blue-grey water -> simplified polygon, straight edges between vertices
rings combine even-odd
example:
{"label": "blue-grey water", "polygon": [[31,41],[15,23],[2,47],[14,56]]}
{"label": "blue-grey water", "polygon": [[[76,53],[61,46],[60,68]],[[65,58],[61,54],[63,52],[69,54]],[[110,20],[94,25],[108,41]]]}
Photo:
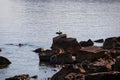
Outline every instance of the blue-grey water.
{"label": "blue-grey water", "polygon": [[[57,35],[55,33],[60,30],[64,33],[68,34],[68,37],[72,37],[77,38],[78,41],[84,40],[88,40],[90,38],[93,40],[101,38],[105,38],[115,36],[120,36],[120,1],[118,0],[0,0],[0,48],[2,48],[2,52],[0,52],[0,56],[3,56],[9,59],[12,63],[9,67],[2,69],[0,69],[0,80],[4,80],[6,78],[19,74],[23,74],[27,73],[31,75],[30,76],[34,75],[38,75],[38,80],[45,80],[45,78],[50,77],[57,72],[60,68],[56,67],[57,68],[47,65],[39,65],[39,59],[37,54],[31,51],[33,50],[40,47],[45,48],[50,48],[52,42],[52,38]],[[19,44],[19,43],[27,44],[25,46],[21,47],[15,46]],[[7,45],[9,44],[15,44],[13,45]]]}

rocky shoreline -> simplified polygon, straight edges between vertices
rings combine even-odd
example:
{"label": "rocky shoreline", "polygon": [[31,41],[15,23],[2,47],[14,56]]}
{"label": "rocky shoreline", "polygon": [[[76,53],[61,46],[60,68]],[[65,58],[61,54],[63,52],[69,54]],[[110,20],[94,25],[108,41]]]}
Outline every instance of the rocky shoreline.
{"label": "rocky shoreline", "polygon": [[[113,37],[105,39],[101,39],[93,41],[90,39],[87,41],[82,41],[78,42],[76,38],[70,38],[65,34],[61,34],[58,36],[53,38],[53,42],[51,46],[51,49],[47,49],[39,48],[33,51],[37,53],[38,53],[39,59],[39,63],[44,62],[46,62],[50,64],[51,65],[62,65],[61,70],[55,74],[50,78],[47,79],[50,80],[120,80],[120,37]],[[29,80],[32,78],[37,79],[38,75],[32,76],[30,78],[29,74],[20,74],[22,75],[17,75],[13,77],[7,78],[5,79],[8,80]],[[0,57],[0,68],[4,68],[10,64],[12,63],[6,58],[1,56]],[[94,42],[103,43],[103,46],[96,46],[95,47]],[[14,46],[18,46],[21,47],[27,44],[21,44],[21,43],[17,45]],[[0,53],[2,50],[3,49],[0,49]],[[15,44],[11,44],[9,45],[13,45]]]}
{"label": "rocky shoreline", "polygon": [[103,43],[103,46],[94,46],[94,42],[90,39],[87,41],[83,41],[79,42],[75,39],[77,38],[68,38],[66,34],[62,34],[58,36],[53,38],[53,42],[51,48],[51,50],[45,50],[42,48],[40,48],[33,51],[36,52],[37,52],[39,56],[40,61],[43,61],[48,62],[51,64],[65,65],[64,66],[60,71],[54,75],[52,76],[51,80],[114,80],[120,80],[120,59],[120,37],[113,37],[105,39],[105,42],[104,39],[100,39],[95,41],[96,42]]}

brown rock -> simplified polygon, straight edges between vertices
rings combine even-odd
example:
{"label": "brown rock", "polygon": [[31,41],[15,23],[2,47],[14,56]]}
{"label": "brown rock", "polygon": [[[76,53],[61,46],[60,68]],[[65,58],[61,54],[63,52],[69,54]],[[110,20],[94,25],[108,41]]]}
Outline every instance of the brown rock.
{"label": "brown rock", "polygon": [[43,52],[45,50],[43,48],[39,48],[35,50],[34,51],[34,52],[39,53]]}
{"label": "brown rock", "polygon": [[102,58],[98,59],[98,60],[94,62],[89,64],[90,69],[88,69],[92,71],[90,72],[99,72],[112,71],[112,67],[115,63],[115,60],[111,59],[113,58],[109,59],[111,58],[107,59],[103,59]]}
{"label": "brown rock", "polygon": [[50,50],[46,50],[44,51],[37,55],[39,55],[39,60],[42,61],[46,62],[50,62],[50,58],[57,53],[53,52],[55,51]]}
{"label": "brown rock", "polygon": [[113,65],[113,70],[115,70],[120,71],[120,56],[117,58],[116,59],[115,65]]}
{"label": "brown rock", "polygon": [[106,54],[105,55],[105,50],[99,47],[95,46],[91,46],[89,47],[85,47],[81,49],[77,54],[76,52],[76,61],[81,63],[81,62],[85,60],[92,61],[93,61],[105,56]]}
{"label": "brown rock", "polygon": [[65,51],[70,51],[68,52],[72,51],[76,51],[80,50],[81,47],[75,38],[68,38],[67,39],[66,34],[63,34],[58,36],[54,38],[53,39],[53,43],[51,47],[53,49],[51,50],[62,49]]}
{"label": "brown rock", "polygon": [[112,49],[107,52],[114,58],[118,57],[119,55],[120,57],[120,50],[118,50]]}
{"label": "brown rock", "polygon": [[0,68],[2,68],[6,67],[10,64],[12,63],[6,58],[1,56],[0,57]]}
{"label": "brown rock", "polygon": [[114,48],[115,50],[116,47],[120,47],[120,44],[119,37],[110,37],[112,38],[107,38],[104,43],[103,46],[104,49],[113,49]]}
{"label": "brown rock", "polygon": [[73,65],[68,65],[70,66],[66,66],[59,71],[59,72],[52,76],[51,80],[65,80],[65,77],[70,73],[80,73],[79,69],[75,69],[74,70]]}
{"label": "brown rock", "polygon": [[70,54],[57,54],[59,55],[54,55],[50,58],[50,62],[53,64],[72,64],[74,60],[72,59],[72,55]]}

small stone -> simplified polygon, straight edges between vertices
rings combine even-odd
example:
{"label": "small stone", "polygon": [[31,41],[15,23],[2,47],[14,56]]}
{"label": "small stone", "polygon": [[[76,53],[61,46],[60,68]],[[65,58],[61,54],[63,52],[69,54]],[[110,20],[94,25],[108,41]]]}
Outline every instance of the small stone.
{"label": "small stone", "polygon": [[2,51],[1,47],[0,49],[0,53]]}
{"label": "small stone", "polygon": [[30,78],[32,78],[37,79],[38,77],[39,76],[35,75]]}

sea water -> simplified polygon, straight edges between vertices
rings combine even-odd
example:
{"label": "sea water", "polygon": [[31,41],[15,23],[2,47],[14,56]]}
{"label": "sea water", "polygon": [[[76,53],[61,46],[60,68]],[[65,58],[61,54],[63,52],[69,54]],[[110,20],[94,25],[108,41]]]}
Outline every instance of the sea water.
{"label": "sea water", "polygon": [[[3,56],[9,59],[12,63],[7,67],[8,68],[0,69],[0,80],[4,80],[6,78],[11,77],[15,75],[22,74],[30,74],[30,76],[37,75],[38,75],[38,80],[46,80],[44,79],[50,77],[53,75],[62,68],[52,66],[50,65],[43,64],[39,65],[39,59],[38,54],[34,53],[33,50],[34,50],[41,47],[47,49],[51,47],[52,42],[52,38],[56,36],[56,32],[60,30],[64,33],[69,37],[73,37],[77,39],[78,41],[91,39],[94,40],[101,38],[105,39],[106,37],[120,36],[120,2],[116,0],[0,0],[0,47],[2,50],[2,52],[0,52],[0,56]],[[17,46],[20,43],[25,45],[21,47]]]}

